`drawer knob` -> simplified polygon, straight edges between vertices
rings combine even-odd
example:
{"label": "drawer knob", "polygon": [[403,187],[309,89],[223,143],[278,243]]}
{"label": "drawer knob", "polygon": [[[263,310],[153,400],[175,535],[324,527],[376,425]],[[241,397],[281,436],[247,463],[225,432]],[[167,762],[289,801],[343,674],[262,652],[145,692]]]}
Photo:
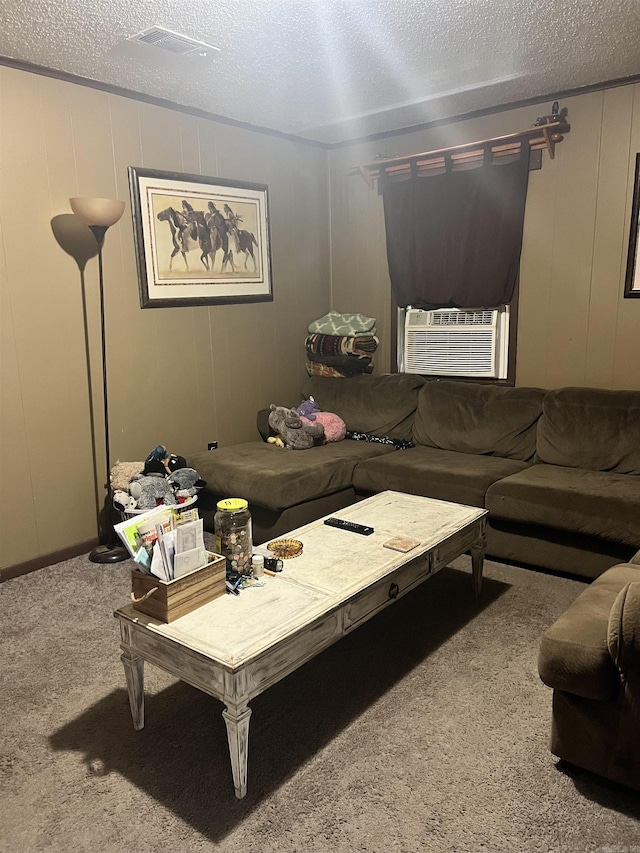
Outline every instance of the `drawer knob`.
{"label": "drawer knob", "polygon": [[399,587],[396,583],[392,583],[389,589],[388,596],[390,599],[394,599],[398,597],[399,591]]}

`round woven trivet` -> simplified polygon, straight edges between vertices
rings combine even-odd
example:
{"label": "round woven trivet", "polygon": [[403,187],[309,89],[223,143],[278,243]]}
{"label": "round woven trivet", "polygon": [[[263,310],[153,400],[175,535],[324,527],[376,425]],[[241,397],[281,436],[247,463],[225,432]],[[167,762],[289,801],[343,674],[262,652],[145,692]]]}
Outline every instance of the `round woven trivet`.
{"label": "round woven trivet", "polygon": [[267,545],[268,550],[272,551],[277,559],[290,559],[298,556],[302,553],[303,545],[299,540],[291,539],[280,539],[272,542]]}

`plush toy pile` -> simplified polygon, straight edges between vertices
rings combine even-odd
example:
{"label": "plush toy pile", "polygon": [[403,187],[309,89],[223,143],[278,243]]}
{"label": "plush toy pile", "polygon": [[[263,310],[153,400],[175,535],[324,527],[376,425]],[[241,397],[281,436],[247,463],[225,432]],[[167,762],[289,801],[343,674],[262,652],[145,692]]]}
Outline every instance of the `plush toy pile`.
{"label": "plush toy pile", "polygon": [[307,360],[306,365],[308,374],[335,377],[348,377],[373,371],[373,354],[378,347],[379,341],[376,335],[375,319],[359,314],[343,314],[331,311],[323,317],[311,323],[308,328],[308,335],[305,342]]}
{"label": "plush toy pile", "polygon": [[289,408],[271,404],[268,419],[270,430],[273,434],[266,438],[267,442],[288,449],[300,450],[327,443],[339,441],[345,438],[346,432],[346,426],[344,422],[338,415],[320,410],[314,399],[310,397],[295,408]]}
{"label": "plush toy pile", "polygon": [[323,425],[325,439],[327,443],[340,441],[344,439],[346,435],[346,427],[345,423],[337,414],[321,411],[313,397],[302,402],[295,410],[300,417],[303,423],[319,423]]}
{"label": "plush toy pile", "polygon": [[324,428],[320,423],[316,424],[308,421],[305,423],[294,409],[270,404],[269,425],[276,435],[268,439],[269,442],[288,449],[299,450],[307,449],[317,444],[324,444]]}
{"label": "plush toy pile", "polygon": [[149,454],[144,462],[116,462],[111,472],[111,484],[114,491],[113,500],[115,508],[123,512],[138,510],[151,509],[159,505],[176,505],[187,501],[206,485],[195,470],[189,467],[184,457],[174,454],[169,454],[164,446],[158,445]]}

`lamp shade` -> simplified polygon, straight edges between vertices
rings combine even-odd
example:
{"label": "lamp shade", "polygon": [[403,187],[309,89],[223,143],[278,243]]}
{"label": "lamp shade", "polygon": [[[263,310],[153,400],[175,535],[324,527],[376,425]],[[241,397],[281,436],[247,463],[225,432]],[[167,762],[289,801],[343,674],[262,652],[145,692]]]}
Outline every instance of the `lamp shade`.
{"label": "lamp shade", "polygon": [[118,200],[103,198],[78,197],[69,199],[70,205],[75,215],[79,217],[87,226],[102,226],[107,228],[118,222],[124,213],[125,203]]}

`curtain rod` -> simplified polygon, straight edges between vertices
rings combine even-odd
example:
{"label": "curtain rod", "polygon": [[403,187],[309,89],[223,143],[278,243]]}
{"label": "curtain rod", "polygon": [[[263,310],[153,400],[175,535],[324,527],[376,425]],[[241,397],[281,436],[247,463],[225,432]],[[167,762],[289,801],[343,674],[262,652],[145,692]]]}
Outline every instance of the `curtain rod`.
{"label": "curtain rod", "polygon": [[554,159],[555,145],[563,140],[565,133],[569,132],[570,126],[566,120],[568,110],[564,107],[560,112],[556,101],[550,115],[538,118],[534,126],[518,132],[415,154],[379,159],[352,169],[350,174],[360,174],[372,189],[381,173],[390,178],[417,177],[445,167],[447,158],[454,163],[472,163],[483,159],[485,149],[490,145],[494,157],[515,156],[519,154],[522,141],[529,138],[530,150],[546,149],[551,159]]}

